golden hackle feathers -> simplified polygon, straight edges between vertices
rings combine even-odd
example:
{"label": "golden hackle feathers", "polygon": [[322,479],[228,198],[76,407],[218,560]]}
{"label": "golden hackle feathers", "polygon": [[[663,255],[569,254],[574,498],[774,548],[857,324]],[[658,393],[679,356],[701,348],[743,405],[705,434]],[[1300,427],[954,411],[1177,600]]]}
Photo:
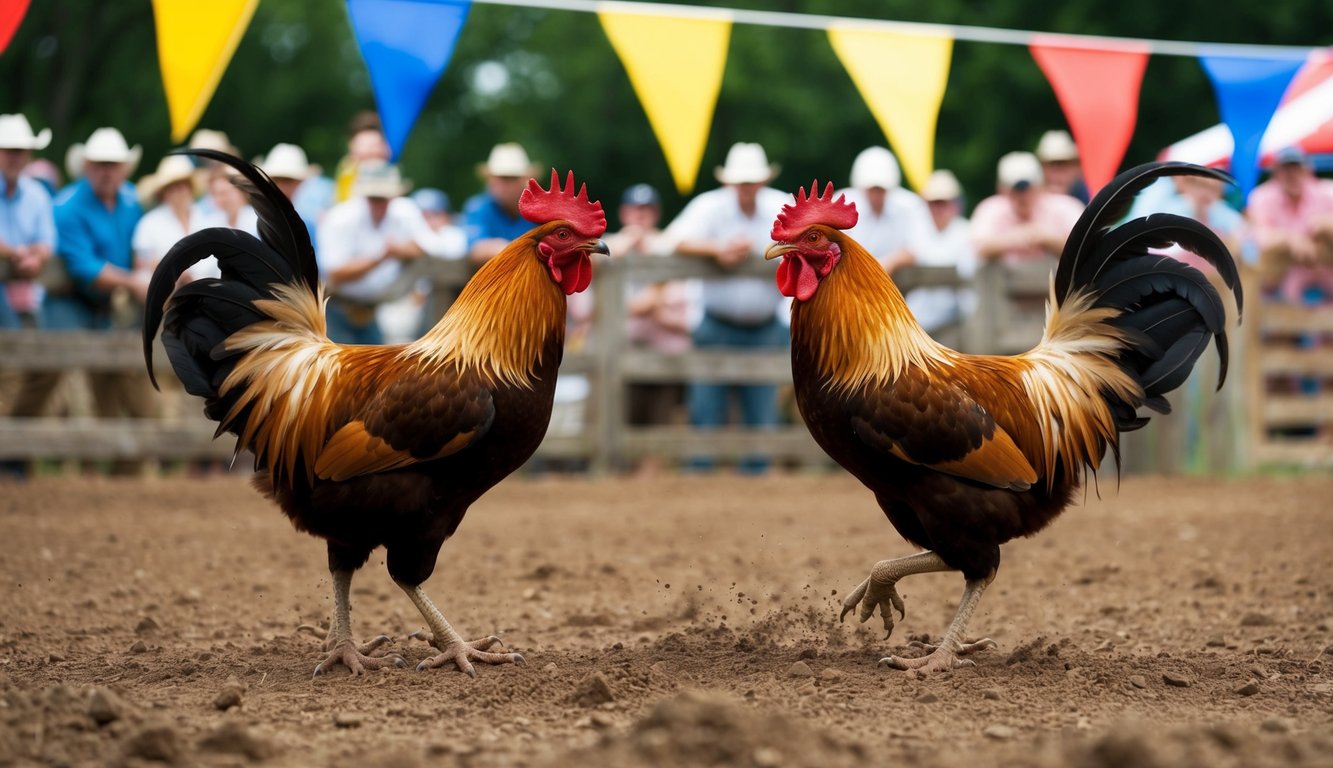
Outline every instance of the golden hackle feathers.
{"label": "golden hackle feathers", "polygon": [[449,311],[431,331],[405,348],[404,355],[418,358],[426,365],[452,365],[480,370],[495,382],[531,390],[533,371],[541,363],[545,345],[553,333],[562,340],[566,311],[565,297],[535,254],[535,243],[557,225],[548,224],[517,240],[483,266],[471,279]]}
{"label": "golden hackle feathers", "polygon": [[809,347],[817,350],[819,367],[832,391],[846,393],[865,386],[873,386],[894,380],[909,366],[926,367],[948,363],[947,350],[928,335],[911,314],[901,293],[879,264],[855,241],[831,231],[830,237],[841,247],[842,256],[837,268],[833,269],[810,300],[795,302],[793,308],[793,343],[818,340]]}

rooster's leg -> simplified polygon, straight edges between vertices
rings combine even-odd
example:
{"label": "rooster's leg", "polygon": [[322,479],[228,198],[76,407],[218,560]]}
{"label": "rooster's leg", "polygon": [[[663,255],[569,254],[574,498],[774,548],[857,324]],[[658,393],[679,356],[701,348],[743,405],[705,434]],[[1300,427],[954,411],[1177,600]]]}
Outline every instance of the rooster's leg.
{"label": "rooster's leg", "polygon": [[940,642],[928,656],[908,659],[895,656],[890,656],[880,660],[879,664],[901,670],[914,670],[922,675],[960,667],[975,666],[974,662],[958,657],[972,652],[996,647],[995,642],[987,638],[971,643],[962,642],[968,621],[979,602],[982,594],[993,578],[993,576],[983,579],[968,580],[955,617]]}
{"label": "rooster's leg", "polygon": [[397,655],[374,657],[367,655],[391,640],[388,636],[382,635],[361,646],[357,646],[352,639],[350,616],[350,589],[353,572],[349,570],[333,570],[332,574],[334,587],[334,610],[324,648],[330,652],[315,669],[315,676],[321,675],[340,663],[348,667],[354,676],[369,670],[376,670],[389,666],[403,667],[407,663]]}
{"label": "rooster's leg", "polygon": [[417,607],[430,628],[432,635],[428,641],[442,653],[420,663],[416,668],[420,671],[452,664],[471,677],[477,677],[472,661],[490,664],[522,663],[526,660],[518,653],[491,653],[486,650],[502,641],[497,637],[491,636],[475,641],[465,641],[452,627],[420,586],[411,586],[398,582],[400,586]]}
{"label": "rooster's leg", "polygon": [[927,551],[905,557],[881,561],[875,565],[869,577],[865,580],[844,600],[840,620],[860,605],[859,620],[863,623],[870,619],[876,607],[880,609],[886,633],[885,640],[891,635],[894,625],[892,611],[897,610],[900,618],[905,617],[905,607],[896,590],[896,582],[905,576],[923,573],[953,570],[935,552]]}

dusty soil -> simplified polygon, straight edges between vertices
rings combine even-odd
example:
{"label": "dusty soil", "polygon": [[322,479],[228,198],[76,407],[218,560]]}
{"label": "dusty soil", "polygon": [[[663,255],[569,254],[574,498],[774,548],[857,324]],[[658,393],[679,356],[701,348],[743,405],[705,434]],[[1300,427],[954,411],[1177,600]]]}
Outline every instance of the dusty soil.
{"label": "dusty soil", "polygon": [[[298,532],[240,479],[135,482],[47,480],[0,489],[0,765],[460,765],[995,766],[1333,766],[1333,478],[1212,480],[1114,479],[1036,538],[1013,543],[971,626],[1001,646],[978,657],[978,667],[923,680],[875,665],[914,637],[940,636],[962,590],[957,574],[922,575],[900,583],[908,614],[887,642],[877,624],[839,624],[838,603],[878,559],[910,553],[861,487],[840,474],[761,479],[670,477],[652,481],[512,480],[479,502],[445,550],[428,590],[465,635],[497,634],[528,659],[525,666],[479,667],[476,681],[452,670],[391,669],[353,678],[344,670],[312,680],[321,644],[296,626],[326,620],[332,599],[322,543]],[[428,656],[426,646],[405,636],[424,625],[376,556],[353,584],[353,630],[361,639],[387,632],[411,665]]]}

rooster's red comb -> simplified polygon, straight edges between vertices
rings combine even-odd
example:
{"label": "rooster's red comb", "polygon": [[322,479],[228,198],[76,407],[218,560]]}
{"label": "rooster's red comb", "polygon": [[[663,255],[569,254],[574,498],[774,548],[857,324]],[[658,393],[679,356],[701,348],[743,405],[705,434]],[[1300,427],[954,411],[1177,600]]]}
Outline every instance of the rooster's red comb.
{"label": "rooster's red comb", "polygon": [[822,196],[814,197],[818,190],[818,180],[812,182],[808,197],[805,188],[800,188],[794,204],[784,205],[782,212],[778,215],[771,232],[771,239],[777,242],[791,241],[798,237],[809,226],[819,224],[842,230],[852,228],[859,218],[854,204],[846,201],[844,194],[833,199],[833,184],[829,181]]}
{"label": "rooster's red comb", "polygon": [[552,168],[550,190],[543,189],[535,179],[530,179],[519,200],[519,212],[526,219],[539,225],[558,220],[568,221],[572,229],[581,236],[589,238],[600,237],[607,229],[607,221],[600,202],[588,200],[585,184],[580,187],[577,194],[573,192],[575,184],[573,171],[568,173],[564,190],[560,186],[558,172]]}

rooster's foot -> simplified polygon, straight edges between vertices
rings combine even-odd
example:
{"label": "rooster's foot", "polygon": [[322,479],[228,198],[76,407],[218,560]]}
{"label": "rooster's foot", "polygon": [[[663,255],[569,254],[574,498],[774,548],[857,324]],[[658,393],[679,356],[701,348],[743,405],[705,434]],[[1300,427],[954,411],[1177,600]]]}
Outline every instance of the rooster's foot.
{"label": "rooster's foot", "polygon": [[894,625],[893,610],[897,611],[900,619],[905,617],[905,607],[903,601],[896,591],[896,580],[884,582],[877,580],[873,574],[857,587],[844,601],[840,617],[840,622],[860,604],[859,622],[864,623],[872,617],[876,608],[879,608],[886,633],[885,640],[891,635]]}
{"label": "rooster's foot", "polygon": [[441,647],[435,643],[433,638],[428,639],[422,632],[415,632],[410,636],[426,640],[439,649],[441,653],[423,661],[417,667],[418,671],[437,668],[451,664],[474,679],[477,675],[471,661],[488,664],[525,663],[524,657],[517,653],[489,653],[488,649],[498,644],[504,646],[498,637],[491,636],[475,641],[458,641]]}
{"label": "rooster's foot", "polygon": [[350,638],[339,641],[329,639],[329,655],[315,668],[314,675],[318,676],[326,673],[339,664],[346,666],[354,676],[359,675],[368,670],[377,670],[392,666],[401,668],[406,666],[406,662],[397,654],[372,656],[368,655],[391,640],[388,636],[382,635],[358,647]]}
{"label": "rooster's foot", "polygon": [[988,638],[984,638],[976,642],[956,644],[954,648],[943,645],[934,645],[913,641],[908,647],[925,649],[931,651],[927,656],[915,658],[904,658],[896,656],[885,657],[879,661],[878,665],[896,669],[913,671],[920,676],[953,669],[977,666],[972,660],[958,657],[981,651],[998,648],[998,643]]}

